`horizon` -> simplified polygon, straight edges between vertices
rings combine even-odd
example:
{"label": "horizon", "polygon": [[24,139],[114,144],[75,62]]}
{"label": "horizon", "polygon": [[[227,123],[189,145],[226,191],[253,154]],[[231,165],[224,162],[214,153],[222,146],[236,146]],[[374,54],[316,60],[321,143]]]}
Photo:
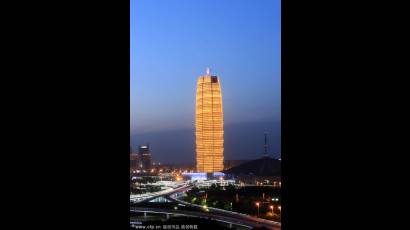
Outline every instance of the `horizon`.
{"label": "horizon", "polygon": [[[268,130],[269,148],[280,157],[281,85],[280,37],[281,23],[280,1],[273,0],[261,0],[257,2],[246,0],[231,1],[227,0],[170,1],[158,0],[131,0],[130,25],[130,73],[131,83],[130,140],[134,150],[139,144],[151,143],[152,156],[155,161],[166,162],[180,162],[184,160],[192,161],[195,157],[194,140],[195,102],[196,82],[198,77],[205,74],[206,67],[210,67],[212,75],[220,77],[222,90],[225,136],[225,159],[238,157],[255,159],[262,155],[263,147],[263,133]],[[212,12],[212,17],[202,17],[207,12]]]}

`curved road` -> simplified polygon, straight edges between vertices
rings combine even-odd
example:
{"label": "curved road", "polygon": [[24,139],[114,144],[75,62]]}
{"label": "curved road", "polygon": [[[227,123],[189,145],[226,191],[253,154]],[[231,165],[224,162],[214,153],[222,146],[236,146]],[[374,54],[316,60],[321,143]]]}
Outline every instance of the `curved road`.
{"label": "curved road", "polygon": [[280,226],[268,224],[261,222],[257,222],[245,218],[241,218],[218,214],[211,212],[203,212],[183,210],[164,209],[158,208],[149,208],[135,207],[130,209],[131,212],[138,212],[157,213],[172,214],[176,214],[201,218],[209,218],[218,221],[229,223],[231,223],[235,225],[239,225],[251,228],[256,227],[265,227],[272,230],[280,230],[281,228]]}
{"label": "curved road", "polygon": [[152,197],[143,201],[144,203],[162,196],[177,203],[190,207],[198,211],[177,210],[150,208],[137,207],[131,208],[131,211],[135,211],[142,212],[146,211],[164,213],[171,213],[188,215],[198,217],[204,217],[213,219],[224,222],[227,222],[240,225],[252,227],[265,227],[269,229],[276,230],[280,230],[282,225],[278,222],[271,221],[264,219],[258,218],[243,214],[220,209],[213,208],[209,207],[207,211],[204,210],[202,206],[197,205],[189,203],[173,198],[172,196],[177,193],[184,192],[193,186],[185,185],[167,193]]}

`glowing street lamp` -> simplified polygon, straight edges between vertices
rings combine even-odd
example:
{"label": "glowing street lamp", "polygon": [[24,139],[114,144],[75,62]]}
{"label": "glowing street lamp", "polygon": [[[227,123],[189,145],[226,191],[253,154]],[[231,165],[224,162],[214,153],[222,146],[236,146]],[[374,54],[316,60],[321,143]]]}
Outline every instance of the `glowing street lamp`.
{"label": "glowing street lamp", "polygon": [[258,215],[256,216],[259,216],[259,207],[260,203],[258,202],[256,202],[257,209],[258,211]]}

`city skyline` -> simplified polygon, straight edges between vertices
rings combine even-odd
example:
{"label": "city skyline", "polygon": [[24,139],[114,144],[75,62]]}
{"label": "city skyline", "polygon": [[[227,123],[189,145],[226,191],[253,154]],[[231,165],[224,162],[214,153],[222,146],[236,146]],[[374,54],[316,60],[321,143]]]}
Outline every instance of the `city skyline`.
{"label": "city skyline", "polygon": [[[280,153],[280,8],[280,1],[264,1],[252,2],[247,0],[229,1],[191,1],[131,0],[130,38],[131,42],[130,58],[131,62],[131,128],[131,145],[136,146],[142,143],[151,143],[152,156],[155,161],[168,162],[195,162],[195,157],[195,94],[196,76],[200,75],[207,66],[223,77],[225,129],[225,153],[227,159],[252,159],[260,157],[263,152],[263,134],[266,130],[269,134],[270,153]],[[212,17],[204,17],[208,13]]]}
{"label": "city skyline", "polygon": [[184,229],[255,229],[264,228],[274,230],[281,229],[281,86],[280,37],[280,0],[172,0],[131,0],[130,37],[130,146],[130,219],[130,228],[137,229],[147,226],[157,229],[179,228]]}

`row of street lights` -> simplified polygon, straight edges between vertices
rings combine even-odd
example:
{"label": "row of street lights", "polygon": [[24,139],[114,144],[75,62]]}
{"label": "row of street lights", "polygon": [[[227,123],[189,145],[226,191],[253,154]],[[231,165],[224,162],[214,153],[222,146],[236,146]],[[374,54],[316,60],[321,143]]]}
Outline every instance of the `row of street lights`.
{"label": "row of street lights", "polygon": [[[258,212],[258,215],[256,216],[259,216],[259,211],[260,203],[258,202],[254,203],[256,204]],[[272,216],[274,214],[273,211],[274,207],[275,206],[271,205],[269,207],[271,210]],[[278,206],[278,208],[281,212],[281,206]]]}

